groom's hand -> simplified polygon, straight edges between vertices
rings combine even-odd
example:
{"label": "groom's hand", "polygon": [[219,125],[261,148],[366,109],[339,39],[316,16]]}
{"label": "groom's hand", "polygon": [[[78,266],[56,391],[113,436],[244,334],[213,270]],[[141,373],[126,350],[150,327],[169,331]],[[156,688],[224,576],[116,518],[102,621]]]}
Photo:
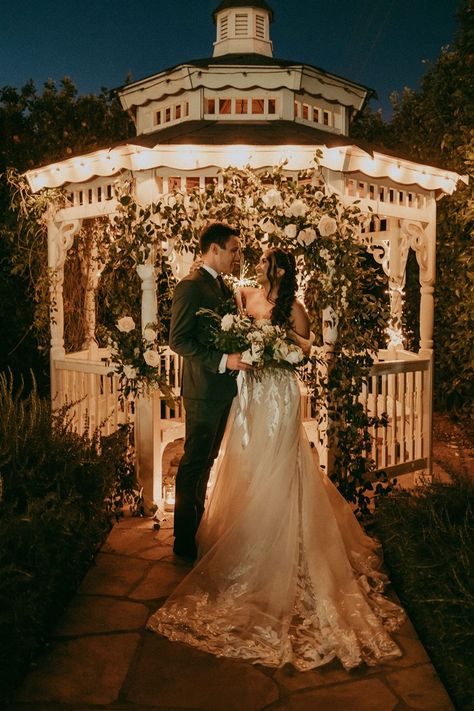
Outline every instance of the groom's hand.
{"label": "groom's hand", "polygon": [[228,355],[227,360],[227,366],[226,364],[227,369],[232,371],[239,370],[244,370],[249,371],[254,369],[252,365],[242,362],[241,358],[242,354],[240,353],[234,353]]}

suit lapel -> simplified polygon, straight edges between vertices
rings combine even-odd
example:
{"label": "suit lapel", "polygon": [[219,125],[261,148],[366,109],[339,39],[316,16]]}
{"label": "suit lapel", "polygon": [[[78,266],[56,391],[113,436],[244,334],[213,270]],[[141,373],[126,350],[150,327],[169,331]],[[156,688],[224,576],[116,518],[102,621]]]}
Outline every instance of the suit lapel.
{"label": "suit lapel", "polygon": [[219,285],[214,277],[204,268],[200,267],[198,271],[204,282],[212,288],[215,294],[221,298],[224,298],[222,291]]}

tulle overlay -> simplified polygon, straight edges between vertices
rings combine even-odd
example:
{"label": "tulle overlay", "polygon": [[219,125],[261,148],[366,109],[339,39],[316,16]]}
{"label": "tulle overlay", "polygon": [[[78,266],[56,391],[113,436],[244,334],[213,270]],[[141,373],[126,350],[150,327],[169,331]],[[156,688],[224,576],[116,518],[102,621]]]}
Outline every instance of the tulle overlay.
{"label": "tulle overlay", "polygon": [[400,650],[388,634],[402,623],[405,613],[382,595],[387,578],[379,571],[380,561],[377,544],[363,532],[347,503],[316,464],[300,418],[300,396],[298,382],[293,373],[284,370],[265,373],[260,380],[243,373],[239,374],[239,396],[235,399],[226,435],[225,452],[217,471],[212,493],[198,533],[199,561],[166,602],[149,620],[147,627],[173,640],[181,641],[218,656],[234,657],[276,668],[290,661],[298,670],[308,670],[338,658],[347,670],[365,661],[370,666],[401,655]]}

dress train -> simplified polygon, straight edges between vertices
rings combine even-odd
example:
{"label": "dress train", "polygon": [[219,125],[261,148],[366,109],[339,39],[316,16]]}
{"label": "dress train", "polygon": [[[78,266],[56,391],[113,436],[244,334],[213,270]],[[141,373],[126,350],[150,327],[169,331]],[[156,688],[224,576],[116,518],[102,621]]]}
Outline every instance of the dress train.
{"label": "dress train", "polygon": [[374,665],[401,655],[400,650],[389,634],[405,620],[403,610],[381,594],[388,579],[379,570],[381,561],[377,543],[364,533],[347,502],[316,464],[300,418],[300,393],[297,377],[287,370],[265,371],[259,379],[245,373],[239,374],[239,395],[234,402],[225,439],[225,453],[219,465],[213,490],[197,535],[199,558],[195,566],[165,603],[148,621],[148,628],[176,641],[181,641],[218,656],[234,657],[277,668],[290,661],[299,671],[315,668],[337,657],[347,670],[364,662]]}

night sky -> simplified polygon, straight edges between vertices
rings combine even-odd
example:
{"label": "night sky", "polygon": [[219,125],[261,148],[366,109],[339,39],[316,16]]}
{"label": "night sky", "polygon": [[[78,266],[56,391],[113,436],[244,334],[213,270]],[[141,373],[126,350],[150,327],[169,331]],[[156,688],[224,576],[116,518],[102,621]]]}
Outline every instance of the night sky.
{"label": "night sky", "polygon": [[[121,86],[128,77],[137,80],[188,60],[211,56],[216,31],[211,14],[221,0],[84,0],[68,2],[64,0],[0,0],[0,87],[8,85],[19,88],[32,78],[38,89],[50,78],[58,82],[65,76],[72,78],[80,93],[98,93],[101,87],[114,88]],[[416,89],[426,68],[425,61],[436,60],[442,47],[452,41],[456,25],[455,14],[460,0],[268,0],[275,14],[271,35],[275,57],[305,62],[373,88],[380,98],[370,104],[374,109],[382,106],[386,119],[390,116],[389,94],[406,86]]]}

